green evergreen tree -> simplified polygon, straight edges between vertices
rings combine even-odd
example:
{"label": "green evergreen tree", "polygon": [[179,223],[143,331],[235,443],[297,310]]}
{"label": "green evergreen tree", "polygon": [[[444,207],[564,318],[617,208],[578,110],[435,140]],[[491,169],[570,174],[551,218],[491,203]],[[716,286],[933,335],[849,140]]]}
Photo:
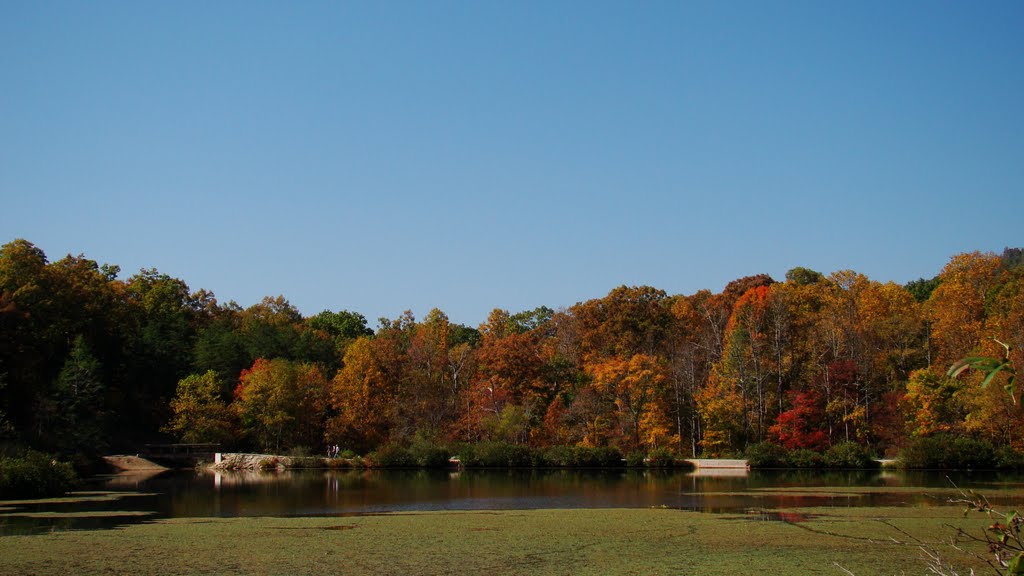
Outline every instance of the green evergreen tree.
{"label": "green evergreen tree", "polygon": [[54,385],[52,405],[56,410],[53,421],[54,429],[50,431],[57,449],[62,452],[72,454],[98,454],[105,450],[109,442],[105,425],[107,417],[104,400],[105,388],[101,378],[101,365],[88,348],[84,338],[80,334],[75,339]]}

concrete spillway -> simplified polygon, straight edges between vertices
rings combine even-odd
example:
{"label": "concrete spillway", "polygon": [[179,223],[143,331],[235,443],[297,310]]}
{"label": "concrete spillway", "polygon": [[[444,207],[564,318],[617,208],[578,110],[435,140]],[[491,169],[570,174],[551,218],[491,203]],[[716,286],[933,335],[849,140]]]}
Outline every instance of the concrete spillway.
{"label": "concrete spillway", "polygon": [[692,463],[696,469],[741,469],[745,470],[749,469],[748,461],[744,459],[687,459],[686,461]]}

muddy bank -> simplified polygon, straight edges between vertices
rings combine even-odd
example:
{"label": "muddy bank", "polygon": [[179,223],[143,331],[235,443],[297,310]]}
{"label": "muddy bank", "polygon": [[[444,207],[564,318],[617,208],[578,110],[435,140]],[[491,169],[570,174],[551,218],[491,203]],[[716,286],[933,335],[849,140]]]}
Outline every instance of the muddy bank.
{"label": "muddy bank", "polygon": [[110,456],[104,456],[103,460],[113,468],[120,471],[158,471],[167,470],[168,468],[146,458],[135,455],[114,455]]}

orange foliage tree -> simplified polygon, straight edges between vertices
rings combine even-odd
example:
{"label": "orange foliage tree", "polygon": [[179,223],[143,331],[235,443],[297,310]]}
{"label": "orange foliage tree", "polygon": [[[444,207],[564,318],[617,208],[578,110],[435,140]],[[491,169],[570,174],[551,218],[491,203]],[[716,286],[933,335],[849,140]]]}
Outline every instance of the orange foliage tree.
{"label": "orange foliage tree", "polygon": [[500,310],[492,313],[489,323],[482,327],[483,340],[476,356],[476,371],[467,397],[464,429],[468,439],[500,439],[521,443],[528,441],[531,428],[544,417],[549,399],[543,396],[545,387],[543,379],[544,362],[535,334],[531,332],[519,333],[510,329],[507,323],[507,314]]}
{"label": "orange foliage tree", "polygon": [[389,439],[396,399],[394,388],[386,367],[377,356],[375,341],[368,337],[360,337],[349,346],[344,357],[344,367],[337,373],[330,386],[329,404],[334,413],[327,423],[326,435],[328,442],[361,452],[373,449]]}
{"label": "orange foliage tree", "polygon": [[652,449],[672,442],[670,423],[664,410],[663,397],[665,393],[666,376],[664,362],[652,355],[636,354],[628,358],[613,357],[588,363],[588,372],[593,379],[594,390],[610,398],[616,407],[619,432],[619,442],[624,450],[631,451],[643,448]]}

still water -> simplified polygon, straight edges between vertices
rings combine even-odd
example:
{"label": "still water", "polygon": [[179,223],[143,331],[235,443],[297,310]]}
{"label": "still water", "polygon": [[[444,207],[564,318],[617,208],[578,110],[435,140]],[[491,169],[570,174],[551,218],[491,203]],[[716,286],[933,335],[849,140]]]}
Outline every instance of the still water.
{"label": "still water", "polygon": [[69,499],[27,502],[0,502],[0,535],[71,529],[100,529],[170,517],[291,516],[326,516],[438,510],[643,507],[659,507],[710,512],[752,513],[811,506],[951,506],[949,500],[958,496],[957,488],[981,490],[996,504],[1016,502],[1024,490],[1024,477],[1018,474],[879,471],[821,472],[797,471],[660,471],[624,470],[416,471],[290,471],[274,473],[251,472],[171,471],[158,474],[124,474],[94,478]]}

